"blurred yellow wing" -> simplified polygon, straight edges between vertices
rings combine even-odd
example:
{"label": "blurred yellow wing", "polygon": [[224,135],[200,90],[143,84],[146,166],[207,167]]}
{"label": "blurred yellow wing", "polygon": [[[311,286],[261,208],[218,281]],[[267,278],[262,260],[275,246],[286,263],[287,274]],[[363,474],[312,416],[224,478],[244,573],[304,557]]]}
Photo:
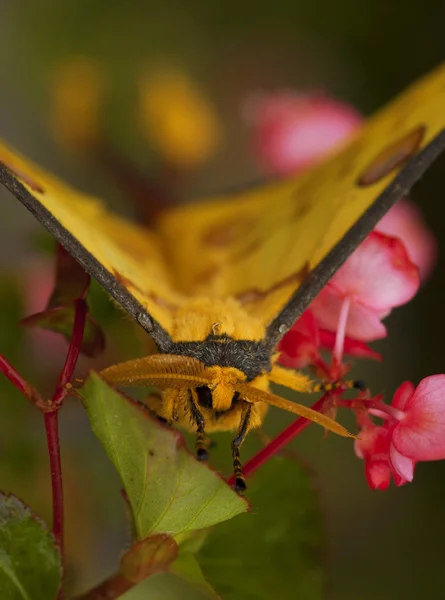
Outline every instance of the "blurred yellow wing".
{"label": "blurred yellow wing", "polygon": [[0,180],[53,234],[57,239],[154,338],[162,351],[169,351],[174,314],[192,297],[236,298],[248,311],[261,319],[272,347],[389,207],[407,192],[445,147],[445,66],[441,67],[412,87],[369,121],[347,147],[320,166],[300,176],[233,195],[170,210],[160,220],[155,230],[144,229],[108,212],[101,202],[71,189],[61,181],[45,172],[4,145],[0,145]]}

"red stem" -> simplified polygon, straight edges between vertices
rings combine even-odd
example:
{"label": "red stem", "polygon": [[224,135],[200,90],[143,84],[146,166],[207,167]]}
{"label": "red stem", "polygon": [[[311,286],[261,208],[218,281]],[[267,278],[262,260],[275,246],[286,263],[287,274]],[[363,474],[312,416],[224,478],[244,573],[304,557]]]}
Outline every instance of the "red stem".
{"label": "red stem", "polygon": [[38,403],[40,399],[39,395],[35,389],[25,380],[22,377],[10,363],[0,354],[0,370],[20,392],[21,392],[34,404]]}
{"label": "red stem", "polygon": [[63,533],[64,513],[63,494],[62,475],[60,451],[58,424],[58,410],[44,413],[44,417],[49,457],[50,464],[52,491],[53,515],[53,532],[58,545],[61,555],[63,554]]}
{"label": "red stem", "polygon": [[[268,444],[252,457],[243,467],[244,476],[247,478],[253,474],[257,469],[267,462],[270,458],[276,454],[313,421],[300,417],[294,421]],[[323,395],[311,408],[316,411],[321,412],[327,395]],[[229,485],[233,486],[235,483],[235,477],[232,475],[228,481]]]}
{"label": "red stem", "polygon": [[46,433],[50,464],[53,507],[53,532],[63,556],[64,518],[63,485],[58,424],[58,411],[67,393],[66,386],[73,374],[79,355],[85,327],[87,311],[87,305],[85,299],[76,299],[74,304],[75,310],[73,329],[69,347],[64,365],[61,371],[56,389],[50,405],[52,409],[44,414]]}
{"label": "red stem", "polygon": [[87,304],[85,299],[80,298],[75,300],[75,314],[72,334],[69,347],[64,366],[63,366],[55,392],[52,399],[52,404],[58,406],[61,404],[66,394],[66,385],[70,380],[73,374],[79,355],[83,338],[87,313]]}

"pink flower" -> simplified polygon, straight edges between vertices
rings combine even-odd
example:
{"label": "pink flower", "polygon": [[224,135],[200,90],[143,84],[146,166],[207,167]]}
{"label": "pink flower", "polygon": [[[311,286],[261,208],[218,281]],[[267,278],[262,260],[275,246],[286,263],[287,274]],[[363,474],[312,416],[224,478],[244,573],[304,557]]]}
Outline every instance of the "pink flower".
{"label": "pink flower", "polygon": [[319,350],[320,346],[319,330],[313,314],[310,310],[306,310],[296,322],[288,333],[284,337],[279,344],[278,349],[281,354],[279,360],[282,365],[290,368],[301,369],[311,364],[315,364],[320,358]]}
{"label": "pink flower", "polygon": [[[383,359],[381,354],[373,350],[363,342],[349,337],[345,337],[344,342],[344,354],[358,358],[373,359],[380,362]],[[322,348],[333,351],[335,345],[336,337],[336,333],[326,330],[320,330],[320,343]]]}
{"label": "pink flower", "polygon": [[396,450],[403,455],[417,461],[436,460],[445,459],[445,374],[428,376],[420,382],[416,389],[408,382],[401,385],[394,396],[393,407],[401,411],[402,415],[392,433],[392,442]]}
{"label": "pink flower", "polygon": [[425,223],[420,210],[416,205],[407,199],[403,199],[393,206],[377,225],[376,230],[388,235],[398,238],[403,241],[411,261],[419,267],[420,275],[423,282],[427,279],[435,265],[437,254],[437,244],[434,236]]}
{"label": "pink flower", "polygon": [[345,335],[359,341],[372,341],[386,336],[386,329],[381,320],[391,312],[392,308],[408,302],[417,292],[419,285],[419,275],[417,267],[412,263],[401,241],[374,231],[363,242],[338,271],[310,306],[320,327],[329,331],[337,331],[341,312],[348,301],[347,320],[345,317]]}
{"label": "pink flower", "polygon": [[[321,349],[333,350],[335,343],[335,333],[324,330],[320,330],[316,320],[311,310],[306,310],[280,342],[278,349],[281,352],[279,361],[283,366],[296,369],[301,369],[309,365],[322,367],[324,371],[330,370],[323,362],[320,352]],[[369,358],[377,360],[381,360],[381,355],[370,348],[362,342],[349,338],[345,338],[344,345],[344,350],[345,354],[362,358]]]}
{"label": "pink flower", "polygon": [[377,426],[372,423],[361,430],[359,438],[355,442],[355,452],[358,457],[364,460],[365,466],[365,476],[369,486],[372,489],[384,490],[388,488],[392,478],[398,487],[412,481],[414,474],[414,469],[416,462],[408,457],[404,456],[397,451],[392,442],[392,429],[387,426]]}
{"label": "pink flower", "polygon": [[247,108],[247,117],[253,128],[252,144],[254,153],[269,173],[283,175],[298,172],[321,160],[326,154],[343,143],[360,125],[363,118],[350,106],[319,94],[299,94],[288,91],[269,94],[251,101]]}
{"label": "pink flower", "polygon": [[[358,420],[362,427],[359,437],[355,443],[356,456],[365,460],[365,473],[368,483],[372,489],[386,489],[389,485],[392,475],[397,487],[413,480],[415,464],[420,461],[445,459],[445,374],[430,376],[422,380],[415,389],[411,382],[402,383],[394,395],[392,405],[387,406],[377,400],[374,408],[369,408],[369,413],[364,415],[362,410],[357,413]],[[371,421],[369,414],[386,419],[384,425],[378,426]]]}
{"label": "pink flower", "polygon": [[384,490],[388,488],[391,482],[392,468],[389,459],[389,432],[386,428],[377,426],[371,423],[368,427],[362,429],[360,436],[355,442],[354,450],[357,456],[365,461],[365,476],[369,486],[372,489]]}

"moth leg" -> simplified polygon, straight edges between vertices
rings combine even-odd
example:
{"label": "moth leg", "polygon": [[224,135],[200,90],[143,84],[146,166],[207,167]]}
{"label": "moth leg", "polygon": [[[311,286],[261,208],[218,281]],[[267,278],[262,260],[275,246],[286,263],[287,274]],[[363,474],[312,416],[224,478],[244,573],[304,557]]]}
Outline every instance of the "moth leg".
{"label": "moth leg", "polygon": [[314,384],[312,392],[329,392],[333,390],[341,388],[348,389],[355,389],[362,392],[366,391],[368,389],[366,383],[361,380],[340,380],[342,379],[336,381],[323,383],[318,383]]}
{"label": "moth leg", "polygon": [[312,380],[302,373],[294,370],[282,367],[278,365],[274,365],[268,376],[269,381],[288,388],[298,392],[308,393],[327,392],[340,388],[349,389],[357,389],[360,391],[366,391],[366,386],[361,380],[339,380],[331,382],[317,382]]}
{"label": "moth leg", "polygon": [[208,436],[206,436],[204,440],[204,443],[207,449],[213,449],[217,447],[218,445],[216,441],[212,438]]}
{"label": "moth leg", "polygon": [[240,492],[245,491],[246,487],[245,477],[244,476],[240,459],[240,454],[239,449],[245,438],[250,428],[252,406],[251,403],[245,402],[243,409],[239,426],[235,437],[232,441],[233,472],[235,477],[235,483],[234,487],[235,491]]}
{"label": "moth leg", "polygon": [[189,390],[189,398],[188,400],[189,408],[192,420],[197,428],[197,436],[195,444],[195,447],[198,460],[203,461],[208,460],[208,452],[206,446],[206,439],[204,431],[205,427],[205,420],[198,407],[198,398],[195,390]]}

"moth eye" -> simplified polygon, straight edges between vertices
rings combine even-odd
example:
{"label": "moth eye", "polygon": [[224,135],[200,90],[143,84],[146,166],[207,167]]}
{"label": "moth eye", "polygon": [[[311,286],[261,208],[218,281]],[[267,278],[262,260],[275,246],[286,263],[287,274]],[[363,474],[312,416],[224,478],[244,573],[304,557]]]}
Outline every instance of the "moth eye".
{"label": "moth eye", "polygon": [[0,164],[2,165],[20,181],[24,183],[30,187],[34,192],[42,193],[42,195],[45,191],[43,187],[33,179],[26,173],[20,169],[10,164],[4,160],[0,160]]}
{"label": "moth eye", "polygon": [[426,131],[426,127],[421,125],[400,139],[395,143],[390,145],[377,155],[368,167],[364,171],[357,180],[357,184],[362,187],[366,187],[379,181],[394,169],[402,165],[413,155],[417,152],[424,136]]}
{"label": "moth eye", "polygon": [[206,386],[201,386],[196,388],[198,399],[198,403],[201,407],[206,408],[212,408],[213,406],[212,391]]}

